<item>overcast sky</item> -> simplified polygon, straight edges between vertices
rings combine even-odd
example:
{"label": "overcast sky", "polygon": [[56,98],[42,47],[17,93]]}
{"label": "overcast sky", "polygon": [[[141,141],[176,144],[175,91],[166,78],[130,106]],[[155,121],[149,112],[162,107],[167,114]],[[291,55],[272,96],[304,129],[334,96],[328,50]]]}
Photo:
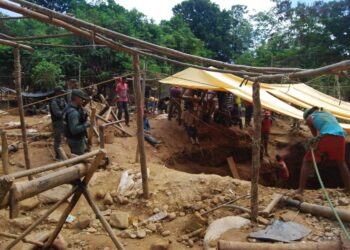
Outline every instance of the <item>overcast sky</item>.
{"label": "overcast sky", "polygon": [[[162,20],[169,20],[172,15],[172,8],[177,4],[182,2],[183,0],[130,0],[115,0],[117,3],[130,10],[134,8],[143,13],[150,18],[154,19],[157,23]],[[249,11],[253,13],[259,11],[269,10],[275,4],[270,0],[210,0],[218,4],[219,4],[222,9],[230,9],[232,5],[240,4],[248,6]],[[314,1],[312,0],[293,0],[294,3],[298,2],[311,3]]]}
{"label": "overcast sky", "polygon": [[[153,19],[158,23],[162,20],[169,20],[173,14],[172,9],[175,5],[182,2],[184,0],[114,0],[119,4],[129,10],[134,8],[143,13],[149,18]],[[250,13],[254,13],[260,11],[269,10],[275,4],[270,0],[210,0],[220,5],[220,9],[229,9],[233,5],[241,4],[248,6]],[[297,2],[311,3],[315,0],[292,0],[294,4]],[[1,12],[11,15],[17,15],[4,10],[0,8]]]}

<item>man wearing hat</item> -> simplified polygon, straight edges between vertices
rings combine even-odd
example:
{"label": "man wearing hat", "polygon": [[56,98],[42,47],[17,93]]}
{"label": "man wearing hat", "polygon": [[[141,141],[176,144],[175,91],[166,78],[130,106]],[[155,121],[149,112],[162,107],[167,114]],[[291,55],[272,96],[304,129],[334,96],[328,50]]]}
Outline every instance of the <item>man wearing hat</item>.
{"label": "man wearing hat", "polygon": [[59,146],[60,148],[61,141],[61,137],[63,130],[63,122],[62,118],[64,109],[68,106],[63,95],[65,92],[62,87],[59,86],[54,88],[54,96],[55,94],[56,98],[52,99],[50,103],[49,104],[49,108],[51,116],[53,130],[54,132],[54,143],[55,159],[58,160],[62,160],[58,150]]}
{"label": "man wearing hat", "polygon": [[335,117],[332,114],[317,107],[313,107],[304,112],[303,117],[306,123],[314,136],[310,142],[309,147],[304,158],[302,167],[300,173],[299,188],[296,193],[298,194],[302,194],[306,185],[307,180],[313,171],[313,159],[311,149],[313,149],[315,161],[318,165],[325,158],[336,163],[341,175],[345,188],[345,192],[350,192],[350,173],[347,165],[345,161],[345,147],[346,143],[345,138],[346,134]]}
{"label": "man wearing hat", "polygon": [[72,154],[81,155],[85,153],[87,147],[86,142],[87,129],[90,125],[88,113],[83,108],[90,100],[89,96],[81,90],[75,89],[72,92],[72,97],[71,102],[64,111],[63,118],[65,135]]}

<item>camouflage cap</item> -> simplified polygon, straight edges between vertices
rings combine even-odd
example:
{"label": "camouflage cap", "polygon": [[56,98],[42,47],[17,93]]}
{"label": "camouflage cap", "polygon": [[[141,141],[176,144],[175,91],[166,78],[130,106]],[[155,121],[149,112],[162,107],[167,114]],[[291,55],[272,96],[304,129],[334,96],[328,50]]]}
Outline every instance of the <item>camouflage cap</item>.
{"label": "camouflage cap", "polygon": [[81,98],[85,100],[90,100],[90,96],[89,98],[88,94],[81,90],[77,89],[73,89],[72,92],[72,97],[75,96]]}

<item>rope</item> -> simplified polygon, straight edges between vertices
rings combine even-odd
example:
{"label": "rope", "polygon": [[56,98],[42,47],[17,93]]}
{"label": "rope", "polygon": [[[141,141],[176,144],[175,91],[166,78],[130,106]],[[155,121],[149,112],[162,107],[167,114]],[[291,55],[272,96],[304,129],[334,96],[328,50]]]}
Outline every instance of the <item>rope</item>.
{"label": "rope", "polygon": [[347,239],[350,241],[350,236],[347,230],[346,229],[344,224],[339,216],[338,212],[337,211],[331,201],[326,190],[325,191],[325,187],[320,175],[316,161],[314,153],[314,148],[312,147],[310,147],[313,163],[314,168],[319,182],[321,186],[323,194],[327,201],[339,224]]}
{"label": "rope", "polygon": [[[34,105],[37,104],[49,101],[50,100],[60,97],[62,97],[67,95],[70,93],[62,93],[64,94],[55,95],[55,96],[31,103],[24,105],[23,104],[23,108],[29,107]],[[113,78],[111,79],[97,83],[86,86],[79,89],[85,89],[89,88],[93,86],[98,86],[116,80]],[[18,109],[18,107],[9,109],[5,110],[1,110],[5,112],[4,113],[0,113],[0,116],[4,115],[8,112],[13,111]],[[124,77],[129,76],[134,74],[128,73],[125,74],[120,76],[115,76],[118,77]]]}

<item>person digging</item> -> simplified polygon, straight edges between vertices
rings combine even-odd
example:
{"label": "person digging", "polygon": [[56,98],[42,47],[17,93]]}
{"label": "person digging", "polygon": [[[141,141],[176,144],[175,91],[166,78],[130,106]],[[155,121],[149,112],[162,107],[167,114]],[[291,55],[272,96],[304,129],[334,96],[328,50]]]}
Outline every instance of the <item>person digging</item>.
{"label": "person digging", "polygon": [[308,178],[313,172],[313,160],[311,150],[311,146],[313,149],[316,163],[319,164],[325,156],[328,160],[336,162],[337,166],[340,171],[341,177],[344,183],[346,192],[350,193],[350,172],[345,161],[345,147],[346,143],[345,138],[346,134],[335,117],[332,114],[317,107],[312,108],[308,109],[304,112],[303,117],[306,123],[311,131],[313,136],[309,142],[307,151],[304,157],[302,167],[300,173],[299,187],[294,194],[298,195],[302,195]]}

